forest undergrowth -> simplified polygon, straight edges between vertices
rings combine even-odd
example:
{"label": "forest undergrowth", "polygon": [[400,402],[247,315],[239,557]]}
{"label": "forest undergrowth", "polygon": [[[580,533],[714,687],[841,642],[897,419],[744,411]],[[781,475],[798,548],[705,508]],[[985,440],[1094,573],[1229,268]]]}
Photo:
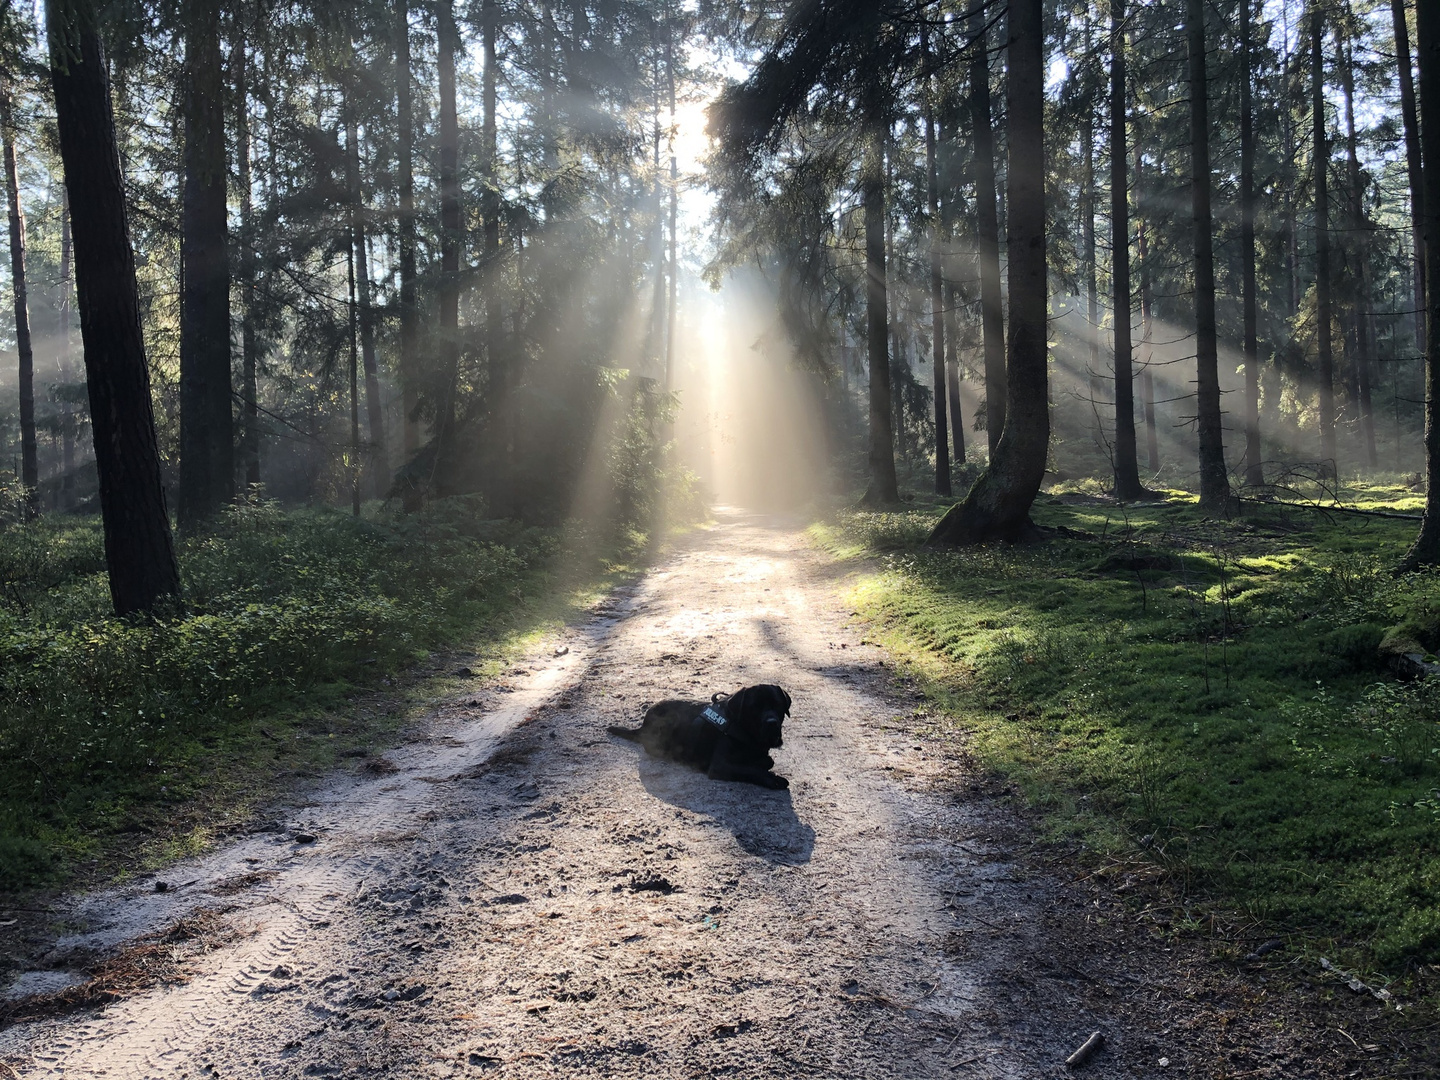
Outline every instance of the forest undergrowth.
{"label": "forest undergrowth", "polygon": [[48,518],[0,532],[0,863],[0,891],[72,881],[88,869],[104,874],[146,868],[206,846],[225,822],[244,818],[295,776],[313,776],[392,737],[414,709],[404,693],[434,650],[471,649],[470,665],[498,664],[509,645],[550,624],[628,572],[645,555],[646,536],[627,529],[545,528],[486,518],[480,500],[455,497],[408,516],[371,504],[360,519],[335,510],[284,510],[266,501],[232,506],[206,537],[181,543],[183,606],[154,618],[116,619],[109,606],[100,523],[95,517]]}
{"label": "forest undergrowth", "polygon": [[[833,553],[871,565],[854,589],[855,609],[927,690],[936,727],[962,735],[986,771],[1015,785],[1056,842],[1077,843],[1124,889],[1158,878],[1179,903],[1181,931],[1227,923],[1383,976],[1432,987],[1440,968],[1440,677],[1413,677],[1440,647],[1440,573],[1392,573],[1418,523],[1354,513],[1247,503],[1234,521],[1209,520],[1179,491],[1162,502],[1125,506],[1072,488],[1040,496],[1033,515],[1051,538],[1033,546],[929,551],[923,544],[945,505],[926,501],[894,513],[844,512],[812,527],[812,536]],[[1419,499],[1404,484],[1347,489],[1346,506],[1413,514]]]}

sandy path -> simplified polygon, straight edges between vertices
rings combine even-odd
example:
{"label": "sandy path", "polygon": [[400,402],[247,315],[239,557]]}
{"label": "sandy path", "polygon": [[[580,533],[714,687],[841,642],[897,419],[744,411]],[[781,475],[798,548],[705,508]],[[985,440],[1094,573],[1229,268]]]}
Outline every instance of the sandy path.
{"label": "sandy path", "polygon": [[[91,1015],[18,1025],[0,1034],[0,1056],[21,1062],[21,1075],[83,1077],[461,1076],[1056,1076],[1065,1055],[1099,1022],[1069,990],[1074,970],[1044,937],[1057,889],[1017,872],[994,841],[996,810],[927,794],[927,755],[890,720],[915,704],[898,697],[877,650],[858,644],[829,562],[792,529],[735,514],[695,536],[633,588],[494,685],[441,705],[426,738],[387,755],[397,772],[330,780],[275,831],[257,833],[165,875],[181,889],[100,893],[78,903],[73,919],[84,928],[56,950],[113,946],[199,908],[224,910],[240,939],[197,959],[189,983],[155,989]],[[776,768],[792,781],[788,793],[724,783],[651,759],[603,731],[606,723],[633,723],[648,702],[676,693],[700,695],[765,680],[785,684],[796,702]]]}

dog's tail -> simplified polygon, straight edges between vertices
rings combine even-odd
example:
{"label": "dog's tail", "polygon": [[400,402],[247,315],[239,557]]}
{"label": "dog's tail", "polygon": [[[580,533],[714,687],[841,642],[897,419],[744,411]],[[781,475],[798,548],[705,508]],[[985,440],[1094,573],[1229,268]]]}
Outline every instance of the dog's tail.
{"label": "dog's tail", "polygon": [[629,741],[636,742],[640,740],[642,729],[640,728],[630,729],[617,726],[609,726],[607,729],[610,734],[623,738]]}

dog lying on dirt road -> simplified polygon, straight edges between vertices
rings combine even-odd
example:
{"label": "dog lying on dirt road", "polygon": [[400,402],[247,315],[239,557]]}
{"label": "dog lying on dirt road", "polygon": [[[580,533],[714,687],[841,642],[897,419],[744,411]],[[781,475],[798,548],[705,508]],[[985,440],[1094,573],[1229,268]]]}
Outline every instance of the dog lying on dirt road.
{"label": "dog lying on dirt road", "polygon": [[788,780],[769,771],[775,763],[767,751],[783,746],[782,725],[791,708],[791,697],[778,685],[764,684],[744,688],[727,697],[717,693],[710,702],[668,699],[649,707],[638,730],[611,726],[609,733],[642,745],[650,755],[684,764],[707,773],[711,779],[747,782],[773,789],[789,788]]}

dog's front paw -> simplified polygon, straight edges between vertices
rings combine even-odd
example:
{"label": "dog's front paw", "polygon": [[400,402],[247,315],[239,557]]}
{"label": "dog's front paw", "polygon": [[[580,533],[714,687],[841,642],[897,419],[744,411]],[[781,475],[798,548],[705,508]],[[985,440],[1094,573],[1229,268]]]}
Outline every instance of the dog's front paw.
{"label": "dog's front paw", "polygon": [[767,778],[766,786],[772,789],[777,790],[788,789],[790,785],[788,779],[782,776],[771,774],[766,774]]}

